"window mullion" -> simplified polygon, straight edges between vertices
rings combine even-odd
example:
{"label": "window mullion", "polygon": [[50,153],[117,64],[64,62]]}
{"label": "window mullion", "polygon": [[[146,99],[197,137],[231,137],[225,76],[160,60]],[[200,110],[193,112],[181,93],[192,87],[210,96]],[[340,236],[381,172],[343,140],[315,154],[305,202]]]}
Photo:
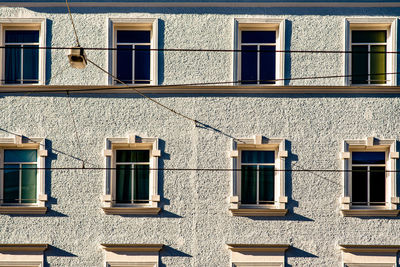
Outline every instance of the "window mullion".
{"label": "window mullion", "polygon": [[135,165],[136,164],[132,163],[131,168],[132,168],[131,173],[131,184],[132,182],[131,187],[131,204],[134,204],[134,193],[135,187],[134,189],[135,179],[136,179],[134,171],[135,167]]}
{"label": "window mullion", "polygon": [[256,185],[257,183],[256,188],[256,202],[258,206],[260,204],[259,201],[260,203],[259,198],[259,189],[260,191],[259,184],[259,171],[260,173],[259,165],[255,165],[257,166],[257,178]]}
{"label": "window mullion", "polygon": [[367,166],[367,205],[370,206],[370,166]]}
{"label": "window mullion", "polygon": [[371,69],[370,71],[371,67],[371,46],[372,45],[368,44],[368,84],[371,84]]}
{"label": "window mullion", "polygon": [[135,84],[135,60],[136,48],[136,44],[132,44],[132,84]]}
{"label": "window mullion", "polygon": [[258,43],[257,48],[257,84],[260,84],[260,47],[261,47]]}
{"label": "window mullion", "polygon": [[23,84],[24,76],[23,70],[24,68],[24,46],[25,45],[21,44],[21,72],[20,83]]}
{"label": "window mullion", "polygon": [[22,164],[17,165],[19,166],[19,194],[18,199],[19,197],[18,202],[21,203],[22,203]]}

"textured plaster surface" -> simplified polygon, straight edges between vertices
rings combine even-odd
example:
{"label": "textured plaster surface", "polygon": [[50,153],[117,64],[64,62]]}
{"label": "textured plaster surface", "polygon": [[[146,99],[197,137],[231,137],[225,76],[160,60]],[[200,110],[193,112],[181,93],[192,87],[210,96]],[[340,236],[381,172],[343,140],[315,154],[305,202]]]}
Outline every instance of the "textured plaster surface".
{"label": "textured plaster surface", "polygon": [[[344,218],[339,213],[339,199],[343,189],[341,173],[331,172],[287,172],[285,177],[289,214],[281,218],[264,218],[232,217],[228,211],[231,180],[231,173],[226,171],[161,171],[159,177],[159,189],[163,211],[157,216],[129,216],[105,215],[101,208],[101,198],[104,188],[104,170],[46,170],[46,192],[49,196],[49,212],[42,216],[0,216],[0,231],[1,243],[47,243],[51,245],[45,256],[48,266],[104,266],[104,253],[100,247],[100,243],[161,243],[167,246],[160,254],[160,266],[229,267],[230,257],[226,244],[292,244],[286,255],[287,266],[340,266],[341,255],[337,244],[399,244],[400,222],[397,218]],[[231,168],[229,153],[232,137],[251,137],[256,133],[266,137],[287,139],[287,169],[341,169],[338,156],[344,139],[363,139],[370,136],[379,138],[400,140],[400,96],[389,95],[152,95],[156,100],[210,126],[206,128],[195,127],[194,123],[177,116],[136,95],[123,94],[65,95],[9,95],[1,95],[0,137],[11,137],[13,132],[30,137],[45,137],[49,155],[46,160],[46,167],[81,167],[80,159],[86,160],[86,167],[105,167],[102,151],[106,137],[125,137],[130,134],[160,138],[160,168]],[[227,49],[232,48],[233,17],[277,17],[287,19],[286,48],[296,50],[307,49],[343,50],[343,20],[349,16],[393,16],[400,13],[398,9],[229,9],[76,9],[74,17],[83,46],[107,46],[107,17],[151,17],[160,19],[160,47]],[[160,55],[159,80],[164,84],[218,81],[232,80],[232,55],[228,53],[208,53],[166,52]],[[1,8],[0,17],[44,17],[48,19],[48,46],[73,46],[73,34],[65,10],[48,8],[39,9]],[[287,57],[288,74],[292,76],[339,75],[343,69],[343,54],[297,54]],[[104,84],[106,77],[91,65],[83,70],[67,69],[66,51],[50,50],[48,54],[48,75],[52,77],[50,84]],[[317,85],[339,85],[341,80],[320,80],[297,81],[290,84]],[[88,51],[88,56],[103,67],[107,66],[105,52]]]}

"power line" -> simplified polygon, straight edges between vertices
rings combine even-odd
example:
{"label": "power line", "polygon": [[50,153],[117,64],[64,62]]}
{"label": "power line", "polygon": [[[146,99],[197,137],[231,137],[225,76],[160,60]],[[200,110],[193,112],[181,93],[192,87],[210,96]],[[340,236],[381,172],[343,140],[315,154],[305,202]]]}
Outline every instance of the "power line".
{"label": "power line", "polygon": [[69,5],[68,0],[66,0],[66,4],[68,11],[70,20],[72,24],[75,37],[78,48],[80,45],[79,40],[75,26],[74,21],[72,17],[72,16]]}
{"label": "power line", "polygon": [[[384,54],[399,54],[400,51],[352,51],[330,50],[275,50],[271,51],[259,50],[256,49],[252,50],[230,49],[201,49],[193,48],[195,49],[187,48],[151,48],[147,49],[139,48],[118,48],[112,47],[108,48],[100,47],[81,47],[85,50],[104,51],[116,51],[120,50],[122,51],[126,50],[133,51],[149,51],[172,52],[211,52],[234,53],[249,52],[272,53],[309,53],[314,54],[318,53],[325,54]],[[56,46],[48,47],[50,46],[42,47],[16,47],[0,46],[0,49],[37,49],[60,50],[68,50],[72,47],[64,47]]]}
{"label": "power line", "polygon": [[[276,169],[272,171],[275,172],[323,172],[327,173],[331,172],[342,173],[346,173],[350,172],[355,173],[365,173],[369,172],[378,173],[400,173],[400,170],[355,170],[333,169]],[[149,168],[149,170],[166,171],[194,171],[225,172],[242,171],[242,169],[226,168]],[[30,168],[28,169],[43,170],[118,170],[114,167],[39,167],[37,168]],[[0,170],[17,170],[26,169],[28,168],[13,167],[7,168],[9,167],[2,167]],[[263,171],[265,172],[265,170],[252,170],[252,172],[256,172]]]}

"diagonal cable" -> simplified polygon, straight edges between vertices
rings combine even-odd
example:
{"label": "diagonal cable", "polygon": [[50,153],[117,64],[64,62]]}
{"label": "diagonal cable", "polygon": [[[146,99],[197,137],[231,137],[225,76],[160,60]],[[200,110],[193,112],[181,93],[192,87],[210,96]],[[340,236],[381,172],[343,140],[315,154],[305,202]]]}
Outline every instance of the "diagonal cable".
{"label": "diagonal cable", "polygon": [[77,45],[78,46],[80,46],[79,40],[76,29],[73,18],[72,17],[72,16],[69,5],[68,0],[66,0],[66,4],[68,11],[70,20],[72,24],[75,37]]}

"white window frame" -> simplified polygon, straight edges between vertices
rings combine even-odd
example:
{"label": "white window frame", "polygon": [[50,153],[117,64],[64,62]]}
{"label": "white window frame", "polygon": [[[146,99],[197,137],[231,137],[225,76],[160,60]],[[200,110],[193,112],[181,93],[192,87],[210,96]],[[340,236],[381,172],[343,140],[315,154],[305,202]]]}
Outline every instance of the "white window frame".
{"label": "white window frame", "polygon": [[[342,150],[340,157],[342,163],[343,173],[343,194],[341,198],[341,211],[344,216],[397,216],[399,212],[397,209],[397,204],[399,204],[399,197],[397,196],[396,183],[396,161],[399,157],[399,152],[396,151],[396,140],[388,139],[378,139],[374,137],[369,137],[363,140],[344,140]],[[385,164],[386,176],[385,205],[369,206],[353,205],[351,199],[352,186],[351,181],[352,160],[351,159],[352,152],[385,152],[386,163]]]}
{"label": "white window frame", "polygon": [[48,244],[0,244],[0,267],[4,266],[5,267],[15,266],[16,267],[44,267],[44,251],[48,248]]}
{"label": "white window frame", "polygon": [[[252,138],[241,138],[233,141],[230,156],[232,160],[232,183],[230,201],[230,210],[234,216],[283,216],[287,214],[286,204],[288,200],[285,194],[285,159],[288,155],[288,151],[285,150],[285,139],[272,138],[268,139],[260,135],[256,135]],[[274,204],[260,204],[256,205],[246,204],[247,205],[241,204],[241,150],[252,151],[260,150],[265,151],[275,151],[275,159],[274,168],[275,172],[274,179]]]}
{"label": "white window frame", "polygon": [[159,267],[159,251],[161,251],[163,247],[163,244],[100,244],[105,252],[105,267]]}
{"label": "white window frame", "polygon": [[236,267],[284,267],[285,263],[285,251],[290,248],[290,245],[286,244],[228,244],[228,248],[231,252],[231,265],[229,266]]}
{"label": "white window frame", "polygon": [[[244,31],[259,30],[264,31],[276,31],[276,40],[275,44],[276,48],[276,51],[281,51],[285,50],[285,19],[267,18],[236,18],[234,21],[234,37],[233,50],[240,50],[242,45],[241,40],[241,32]],[[275,77],[276,81],[275,84],[242,84],[245,86],[267,86],[284,85],[284,74],[285,52],[276,52],[276,56]],[[233,55],[233,71],[234,69],[233,77],[235,81],[241,81],[241,56],[240,52],[234,52]],[[259,67],[258,70],[259,73]]]}
{"label": "white window frame", "polygon": [[[151,85],[158,85],[158,52],[156,49],[158,49],[158,19],[154,18],[108,18],[108,24],[109,30],[108,47],[112,48],[116,48],[116,35],[118,30],[146,30],[150,31],[151,38],[150,41],[150,49],[155,49],[150,51],[150,84],[140,84],[140,86]],[[116,55],[116,50],[109,50],[108,64],[109,72],[116,76],[117,76]],[[106,78],[106,83],[110,85],[119,85],[119,83],[115,82],[113,78],[108,75]],[[134,73],[134,65],[132,70]]]}
{"label": "white window frame", "polygon": [[[369,17],[367,18],[345,18],[345,34],[344,51],[351,51],[352,47],[352,41],[351,34],[353,30],[372,30],[387,30],[386,51],[389,52],[397,51],[397,32],[398,18],[381,18]],[[345,76],[343,80],[344,85],[350,85],[357,86],[357,84],[352,84],[351,79],[351,54],[346,52],[345,57],[345,68],[344,70]],[[388,53],[386,57],[386,73],[397,73],[397,53]],[[384,84],[359,84],[361,86],[397,86],[397,74],[387,74],[386,78],[387,82]]]}
{"label": "white window frame", "polygon": [[4,149],[15,149],[19,150],[30,149],[36,149],[37,151],[37,168],[37,203],[3,203],[4,171],[0,171],[0,214],[44,214],[47,210],[45,204],[47,200],[47,196],[45,193],[45,158],[48,154],[48,152],[45,148],[45,138],[26,138],[16,134],[15,137],[7,138],[0,138],[0,168],[4,168]]}
{"label": "white window frame", "polygon": [[342,266],[345,267],[397,267],[397,254],[400,248],[399,246],[395,245],[339,245],[342,252]]}
{"label": "white window frame", "polygon": [[[0,37],[0,42],[1,46],[5,46],[5,30],[39,30],[39,47],[46,47],[46,18],[0,18],[0,28],[1,32]],[[46,49],[39,49],[39,54],[38,79],[39,79],[38,83],[32,83],[34,85],[44,85],[46,81]],[[4,81],[5,77],[5,49],[2,49],[0,56],[1,63],[0,66],[1,77],[2,81],[1,84],[5,85]],[[21,86],[22,83],[17,83],[15,84],[5,84],[8,86]],[[23,85],[29,85],[30,83],[23,83]]]}
{"label": "white window frame", "polygon": [[[134,135],[130,135],[129,137],[123,138],[106,138],[105,147],[103,154],[105,158],[106,174],[105,178],[103,202],[103,210],[108,214],[143,214],[154,215],[160,213],[160,208],[158,207],[160,200],[160,196],[158,193],[158,159],[161,155],[161,151],[159,149],[159,142],[158,138],[144,138]],[[150,167],[149,182],[149,194],[150,198],[149,203],[117,204],[115,201],[116,197],[116,173],[115,169],[116,165],[116,150],[149,150],[150,161],[149,163]]]}

